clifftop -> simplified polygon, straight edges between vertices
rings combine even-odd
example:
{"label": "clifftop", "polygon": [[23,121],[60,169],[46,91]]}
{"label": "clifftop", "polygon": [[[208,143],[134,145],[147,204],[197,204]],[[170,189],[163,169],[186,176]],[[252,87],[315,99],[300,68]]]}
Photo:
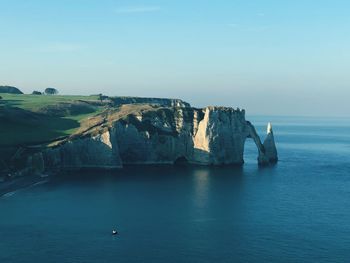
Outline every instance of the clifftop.
{"label": "clifftop", "polygon": [[115,107],[116,106],[127,104],[151,104],[168,107],[191,107],[191,105],[190,104],[179,99],[159,98],[136,97],[110,97],[110,98],[114,103]]}
{"label": "clifftop", "polygon": [[204,108],[192,108],[189,104],[177,99],[139,98],[126,97],[116,98],[100,101],[97,96],[50,96],[16,95],[6,94],[0,102],[0,136],[3,146],[0,151],[2,163],[8,163],[12,168],[14,164],[22,163],[22,168],[30,164],[31,169],[38,166],[46,170],[55,169],[76,169],[93,167],[100,168],[112,168],[121,167],[125,164],[143,164],[174,163],[183,162],[206,165],[243,164],[244,145],[247,138],[252,138],[258,149],[258,164],[269,164],[277,161],[277,154],[271,124],[268,129],[267,139],[262,143],[252,124],[245,119],[245,111],[228,107],[211,106]]}
{"label": "clifftop", "polygon": [[[58,139],[74,134],[84,128],[89,121],[88,118],[97,115],[96,120],[103,117],[103,114],[111,115],[108,117],[112,119],[116,112],[120,115],[126,114],[128,111],[138,109],[138,105],[143,105],[147,104],[150,107],[190,107],[190,104],[178,99],[147,98],[135,97],[108,97],[101,101],[98,95],[92,96],[65,96],[57,95],[53,96],[39,95],[27,95],[9,94],[7,93],[2,95],[3,99],[0,100],[0,120],[2,124],[0,127],[0,146],[13,146],[39,144]],[[127,111],[125,105],[135,105]]]}

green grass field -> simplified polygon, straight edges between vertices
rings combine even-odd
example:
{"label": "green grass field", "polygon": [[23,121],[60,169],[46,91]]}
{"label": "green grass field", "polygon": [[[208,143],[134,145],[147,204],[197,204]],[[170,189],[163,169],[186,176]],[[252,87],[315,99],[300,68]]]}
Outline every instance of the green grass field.
{"label": "green grass field", "polygon": [[[98,96],[78,96],[74,95],[70,96],[66,95],[33,95],[19,94],[21,95],[13,94],[0,94],[2,98],[2,105],[5,105],[17,107],[27,110],[36,111],[45,106],[61,103],[68,102],[73,102],[78,100],[93,101],[98,100]],[[1,99],[0,102],[1,104]]]}
{"label": "green grass field", "polygon": [[55,109],[61,105],[68,105],[76,103],[80,100],[92,102],[98,101],[98,96],[87,96],[35,95],[0,94],[1,97],[0,102],[0,146],[9,146],[35,144],[55,139],[56,138],[69,135],[79,128],[82,120],[103,111],[103,106],[92,106],[88,108],[88,113],[85,109],[80,112],[78,107],[75,108],[74,114],[67,114],[63,116],[57,116],[41,111],[46,107],[54,107],[50,113],[54,113]]}

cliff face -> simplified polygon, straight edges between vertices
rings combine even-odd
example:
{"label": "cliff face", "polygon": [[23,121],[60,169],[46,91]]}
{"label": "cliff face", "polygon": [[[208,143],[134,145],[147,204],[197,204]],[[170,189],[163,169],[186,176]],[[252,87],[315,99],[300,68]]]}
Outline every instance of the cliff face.
{"label": "cliff face", "polygon": [[99,168],[118,168],[126,164],[163,164],[186,163],[208,165],[243,164],[244,145],[247,138],[251,138],[255,141],[259,153],[258,160],[259,164],[268,164],[277,161],[277,153],[273,138],[272,128],[263,145],[252,124],[245,120],[245,111],[222,107],[209,107],[202,109],[197,109],[189,107],[150,107],[150,105],[141,105],[135,106],[125,105],[117,112],[110,112],[90,120],[86,130],[64,141],[42,153],[43,162],[46,169],[73,169],[94,167]]}
{"label": "cliff face", "polygon": [[114,168],[121,168],[122,164],[120,159],[117,145],[114,141],[115,137],[112,131],[106,131],[104,133],[89,137],[76,139],[65,143],[57,147],[49,149],[43,152],[43,157],[46,167],[58,169],[69,169],[92,168],[103,168],[107,169]]}
{"label": "cliff face", "polygon": [[264,142],[265,154],[268,159],[269,162],[272,163],[276,163],[278,160],[278,156],[274,138],[272,127],[271,123],[268,123],[267,130],[267,136]]}

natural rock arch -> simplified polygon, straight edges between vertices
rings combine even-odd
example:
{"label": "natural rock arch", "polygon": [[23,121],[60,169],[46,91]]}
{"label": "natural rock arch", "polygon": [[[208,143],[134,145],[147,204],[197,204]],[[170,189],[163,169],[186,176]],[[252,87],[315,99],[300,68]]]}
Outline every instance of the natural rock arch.
{"label": "natural rock arch", "polygon": [[254,141],[257,147],[258,151],[258,163],[261,165],[266,165],[272,163],[274,163],[278,161],[277,152],[274,139],[271,123],[268,123],[267,130],[267,136],[264,142],[265,143],[261,143],[260,137],[258,135],[254,126],[248,121],[247,120],[247,125],[249,129],[249,134],[248,132],[247,138],[252,138]]}
{"label": "natural rock arch", "polygon": [[174,161],[174,165],[181,166],[189,164],[189,163],[186,157],[185,156],[181,156],[179,157]]}

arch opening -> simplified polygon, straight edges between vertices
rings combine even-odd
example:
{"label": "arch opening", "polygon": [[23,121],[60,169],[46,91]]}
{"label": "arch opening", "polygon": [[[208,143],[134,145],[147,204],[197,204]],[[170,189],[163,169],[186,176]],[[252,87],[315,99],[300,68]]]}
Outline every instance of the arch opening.
{"label": "arch opening", "polygon": [[259,151],[253,138],[248,136],[244,143],[243,150],[243,160],[245,164],[256,164],[258,156],[259,156]]}
{"label": "arch opening", "polygon": [[174,162],[174,165],[182,166],[186,165],[190,164],[189,163],[186,157],[182,156],[178,157]]}

